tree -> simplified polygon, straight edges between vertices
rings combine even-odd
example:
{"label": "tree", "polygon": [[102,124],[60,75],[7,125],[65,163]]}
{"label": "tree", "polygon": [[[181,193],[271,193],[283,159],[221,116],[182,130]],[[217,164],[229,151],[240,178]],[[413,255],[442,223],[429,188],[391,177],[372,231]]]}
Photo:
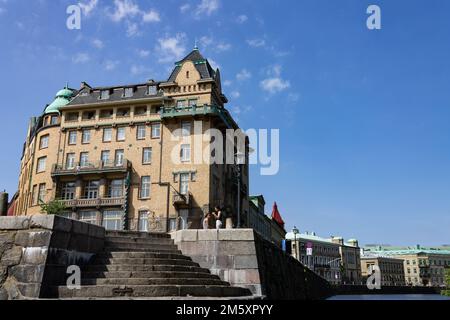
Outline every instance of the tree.
{"label": "tree", "polygon": [[52,200],[51,202],[45,203],[41,201],[40,202],[40,206],[42,210],[42,213],[45,213],[49,215],[57,215],[63,213],[67,208],[63,202],[59,200]]}
{"label": "tree", "polygon": [[445,295],[450,296],[450,269],[448,266],[446,269],[446,290],[443,290],[442,294]]}

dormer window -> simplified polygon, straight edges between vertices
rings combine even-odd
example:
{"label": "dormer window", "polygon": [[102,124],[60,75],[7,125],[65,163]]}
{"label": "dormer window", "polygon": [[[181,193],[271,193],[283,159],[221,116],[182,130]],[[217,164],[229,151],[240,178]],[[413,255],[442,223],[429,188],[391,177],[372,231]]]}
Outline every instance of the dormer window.
{"label": "dormer window", "polygon": [[110,91],[108,90],[101,90],[100,93],[100,100],[108,100],[110,97]]}
{"label": "dormer window", "polygon": [[124,91],[124,96],[125,98],[129,98],[133,97],[134,91],[134,89],[132,88],[125,88]]}
{"label": "dormer window", "polygon": [[190,72],[188,71],[186,71],[186,78],[189,79],[190,77]]}
{"label": "dormer window", "polygon": [[152,86],[148,86],[148,95],[157,95],[157,86],[155,85],[150,85]]}

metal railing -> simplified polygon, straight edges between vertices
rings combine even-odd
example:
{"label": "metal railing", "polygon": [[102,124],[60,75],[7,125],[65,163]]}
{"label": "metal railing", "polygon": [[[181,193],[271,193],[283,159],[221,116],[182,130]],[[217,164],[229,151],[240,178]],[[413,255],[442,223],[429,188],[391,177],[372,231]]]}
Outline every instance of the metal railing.
{"label": "metal railing", "polygon": [[177,192],[173,192],[172,201],[174,205],[188,205],[190,201],[190,194],[188,193],[184,195]]}
{"label": "metal railing", "polygon": [[122,206],[125,204],[125,200],[124,196],[119,198],[106,198],[84,199],[77,199],[63,200],[59,200],[67,207],[94,207],[115,206]]}
{"label": "metal railing", "polygon": [[61,165],[57,164],[53,165],[52,172],[53,175],[74,174],[80,174],[94,172],[125,172],[130,166],[130,162],[124,158],[121,162],[111,160],[107,161],[85,162],[78,162],[71,165]]}

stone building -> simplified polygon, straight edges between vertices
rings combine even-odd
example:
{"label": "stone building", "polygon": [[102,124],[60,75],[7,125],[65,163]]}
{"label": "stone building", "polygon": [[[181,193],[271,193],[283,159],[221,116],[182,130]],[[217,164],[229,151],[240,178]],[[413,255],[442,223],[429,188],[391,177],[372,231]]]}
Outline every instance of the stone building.
{"label": "stone building", "polygon": [[360,249],[358,240],[354,239],[349,239],[346,243],[342,237],[332,237],[331,241],[340,245],[341,267],[341,275],[343,284],[361,284],[362,280],[361,269],[360,255],[361,249]]}
{"label": "stone building", "polygon": [[426,286],[441,287],[445,286],[445,268],[450,266],[450,250],[448,250],[444,247],[437,248],[425,247],[418,245],[414,247],[401,247],[389,246],[371,245],[364,248],[364,252],[370,254],[386,256],[403,260],[404,270],[404,277],[407,285],[418,286]]}
{"label": "stone building", "polygon": [[[201,228],[204,214],[215,206],[223,207],[226,214],[236,222],[239,197],[243,226],[249,209],[248,198],[249,183],[248,162],[248,149],[248,138],[242,135],[235,137],[226,135],[228,129],[238,130],[238,126],[224,106],[228,101],[222,91],[220,71],[214,69],[196,48],[176,65],[168,80],[116,86],[95,87],[83,82],[80,89],[72,89],[67,86],[57,93],[55,100],[45,109],[42,115],[31,119],[23,149],[17,199],[14,206],[15,215],[32,215],[41,213],[41,203],[47,203],[55,199],[61,200],[67,206],[63,216],[100,225],[112,230],[166,231],[176,229]],[[218,149],[210,145],[219,137],[209,135],[208,129],[218,129],[224,141],[224,149],[230,147],[232,155],[241,155],[241,164],[209,161],[210,155],[219,158]],[[233,147],[232,142],[243,140],[243,148]],[[241,182],[238,198],[238,178]],[[205,152],[198,156],[196,150]]]}
{"label": "stone building", "polygon": [[390,257],[377,256],[371,255],[363,255],[361,258],[361,266],[362,276],[365,281],[372,274],[370,271],[371,267],[378,266],[380,270],[381,282],[381,286],[405,286],[405,281],[403,264],[403,260]]}

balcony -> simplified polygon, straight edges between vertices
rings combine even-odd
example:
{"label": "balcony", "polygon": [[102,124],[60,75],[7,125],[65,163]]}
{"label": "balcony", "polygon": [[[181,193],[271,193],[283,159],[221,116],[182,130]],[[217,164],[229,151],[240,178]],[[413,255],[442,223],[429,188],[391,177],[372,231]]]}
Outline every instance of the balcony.
{"label": "balcony", "polygon": [[204,115],[209,115],[218,116],[224,123],[228,128],[237,128],[238,126],[232,118],[227,110],[223,108],[216,106],[206,105],[200,106],[192,105],[194,106],[178,107],[163,107],[161,110],[161,119],[169,118],[182,117],[188,117]]}
{"label": "balcony", "polygon": [[88,174],[105,173],[127,173],[131,166],[131,162],[125,160],[121,163],[117,163],[113,161],[103,161],[83,163],[76,163],[72,166],[68,167],[67,165],[54,165],[52,169],[52,177],[65,176],[76,176]]}
{"label": "balcony", "polygon": [[125,204],[125,198],[121,197],[122,198],[108,198],[86,199],[79,199],[65,200],[61,200],[61,201],[66,207],[71,208],[90,208],[95,207],[95,208],[115,206],[124,206]]}
{"label": "balcony", "polygon": [[173,205],[178,206],[184,206],[189,205],[190,201],[190,194],[183,195],[177,192],[174,192],[173,195],[172,200],[173,198]]}

